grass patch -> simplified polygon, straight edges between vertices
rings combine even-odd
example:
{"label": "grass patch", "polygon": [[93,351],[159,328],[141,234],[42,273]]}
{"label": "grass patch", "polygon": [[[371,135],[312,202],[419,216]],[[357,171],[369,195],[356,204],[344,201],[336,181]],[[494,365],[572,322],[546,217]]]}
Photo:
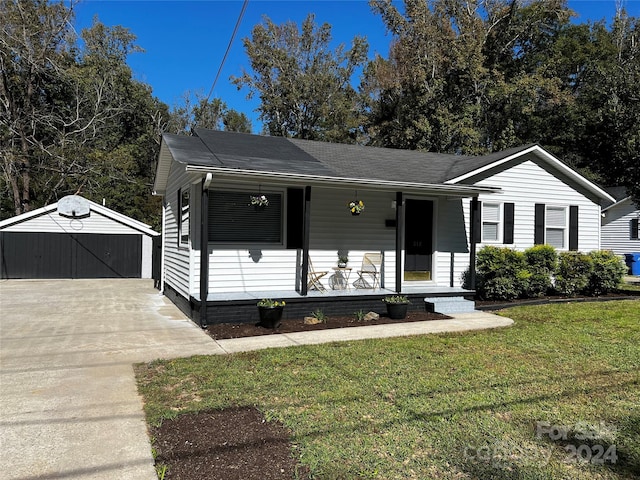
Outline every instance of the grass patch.
{"label": "grass patch", "polygon": [[[513,327],[492,331],[361,341],[268,350],[225,356],[204,356],[138,365],[137,370],[139,389],[144,396],[148,423],[157,424],[180,413],[253,404],[268,418],[278,419],[292,431],[300,461],[310,467],[314,479],[378,478],[382,479],[467,478],[539,479],[544,478],[600,479],[638,478],[640,467],[640,300],[517,307],[503,313],[516,321]],[[578,454],[593,461],[579,460]]]}

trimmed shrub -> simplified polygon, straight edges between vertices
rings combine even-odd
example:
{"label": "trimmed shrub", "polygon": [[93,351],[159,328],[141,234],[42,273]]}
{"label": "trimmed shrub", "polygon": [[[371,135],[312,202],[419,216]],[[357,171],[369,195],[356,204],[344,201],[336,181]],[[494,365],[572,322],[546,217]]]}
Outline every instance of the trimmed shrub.
{"label": "trimmed shrub", "polygon": [[527,269],[524,253],[508,248],[502,248],[491,246],[485,246],[477,253],[477,292],[480,297],[489,300],[508,300],[520,297],[527,289],[528,282],[531,275]]}
{"label": "trimmed shrub", "polygon": [[555,289],[559,294],[569,296],[574,296],[586,291],[589,284],[590,278],[593,268],[593,262],[591,256],[578,252],[561,252],[559,255],[558,268],[555,280]]}
{"label": "trimmed shrub", "polygon": [[587,293],[594,296],[606,294],[618,288],[627,269],[625,263],[611,251],[594,251],[589,254],[593,267],[591,271],[587,288]]}
{"label": "trimmed shrub", "polygon": [[527,286],[526,296],[531,297],[538,297],[546,295],[552,286],[552,278],[556,271],[558,262],[558,256],[556,251],[552,246],[546,245],[537,245],[526,250],[524,254],[528,267],[528,269],[531,273]]}
{"label": "trimmed shrub", "polygon": [[[538,245],[521,252],[506,247],[486,246],[478,251],[476,261],[476,291],[479,298],[489,300],[510,300],[522,297],[527,298],[544,296],[554,290],[558,294],[567,296],[586,295],[594,296],[606,294],[618,288],[627,269],[625,263],[611,251],[594,251],[588,254],[577,252],[558,252],[550,245]],[[462,278],[468,288],[469,273],[467,269]]]}

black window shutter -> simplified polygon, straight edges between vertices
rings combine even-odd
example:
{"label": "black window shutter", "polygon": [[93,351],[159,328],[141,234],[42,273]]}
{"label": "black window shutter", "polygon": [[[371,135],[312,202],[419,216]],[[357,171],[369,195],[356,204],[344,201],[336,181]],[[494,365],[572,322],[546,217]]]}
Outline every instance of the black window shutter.
{"label": "black window shutter", "polygon": [[579,206],[570,206],[569,225],[569,250],[573,251],[578,250],[578,236],[579,231],[578,220]]}
{"label": "black window shutter", "polygon": [[639,239],[639,231],[638,233],[639,227],[639,222],[638,218],[636,218],[631,220],[631,232],[630,239],[635,240]]}
{"label": "black window shutter", "polygon": [[303,236],[304,214],[304,190],[300,188],[289,188],[287,191],[287,238],[286,249],[299,249],[303,248]]}
{"label": "black window shutter", "polygon": [[514,244],[514,211],[515,207],[514,203],[505,203],[503,208],[504,210],[504,217],[503,244]]}
{"label": "black window shutter", "polygon": [[539,245],[544,244],[545,234],[545,204],[535,204],[535,218],[534,225],[535,223],[534,238],[534,244]]}
{"label": "black window shutter", "polygon": [[[473,236],[472,241],[475,243],[481,243],[482,233],[482,202],[478,201],[475,205],[477,205],[475,212],[472,211],[473,221],[472,232]],[[472,210],[473,210],[474,203],[472,200],[471,205]]]}

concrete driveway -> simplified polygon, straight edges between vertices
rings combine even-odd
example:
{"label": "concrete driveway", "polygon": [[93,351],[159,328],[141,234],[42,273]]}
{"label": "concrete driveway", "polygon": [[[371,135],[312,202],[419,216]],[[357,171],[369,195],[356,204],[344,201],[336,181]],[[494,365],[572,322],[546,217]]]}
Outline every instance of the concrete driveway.
{"label": "concrete driveway", "polygon": [[154,290],[151,280],[100,280],[13,280],[0,282],[0,476],[4,479],[156,479],[141,401],[136,388],[132,364],[153,359],[224,353],[218,344],[191,322],[167,299]]}

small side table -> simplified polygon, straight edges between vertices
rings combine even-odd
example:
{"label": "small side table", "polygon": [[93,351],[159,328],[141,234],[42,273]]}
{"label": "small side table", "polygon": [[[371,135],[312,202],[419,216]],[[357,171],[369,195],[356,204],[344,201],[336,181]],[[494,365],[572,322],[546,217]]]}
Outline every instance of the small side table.
{"label": "small side table", "polygon": [[333,290],[344,290],[349,289],[349,279],[352,269],[351,267],[332,267],[332,269],[335,273],[329,278],[329,284]]}

